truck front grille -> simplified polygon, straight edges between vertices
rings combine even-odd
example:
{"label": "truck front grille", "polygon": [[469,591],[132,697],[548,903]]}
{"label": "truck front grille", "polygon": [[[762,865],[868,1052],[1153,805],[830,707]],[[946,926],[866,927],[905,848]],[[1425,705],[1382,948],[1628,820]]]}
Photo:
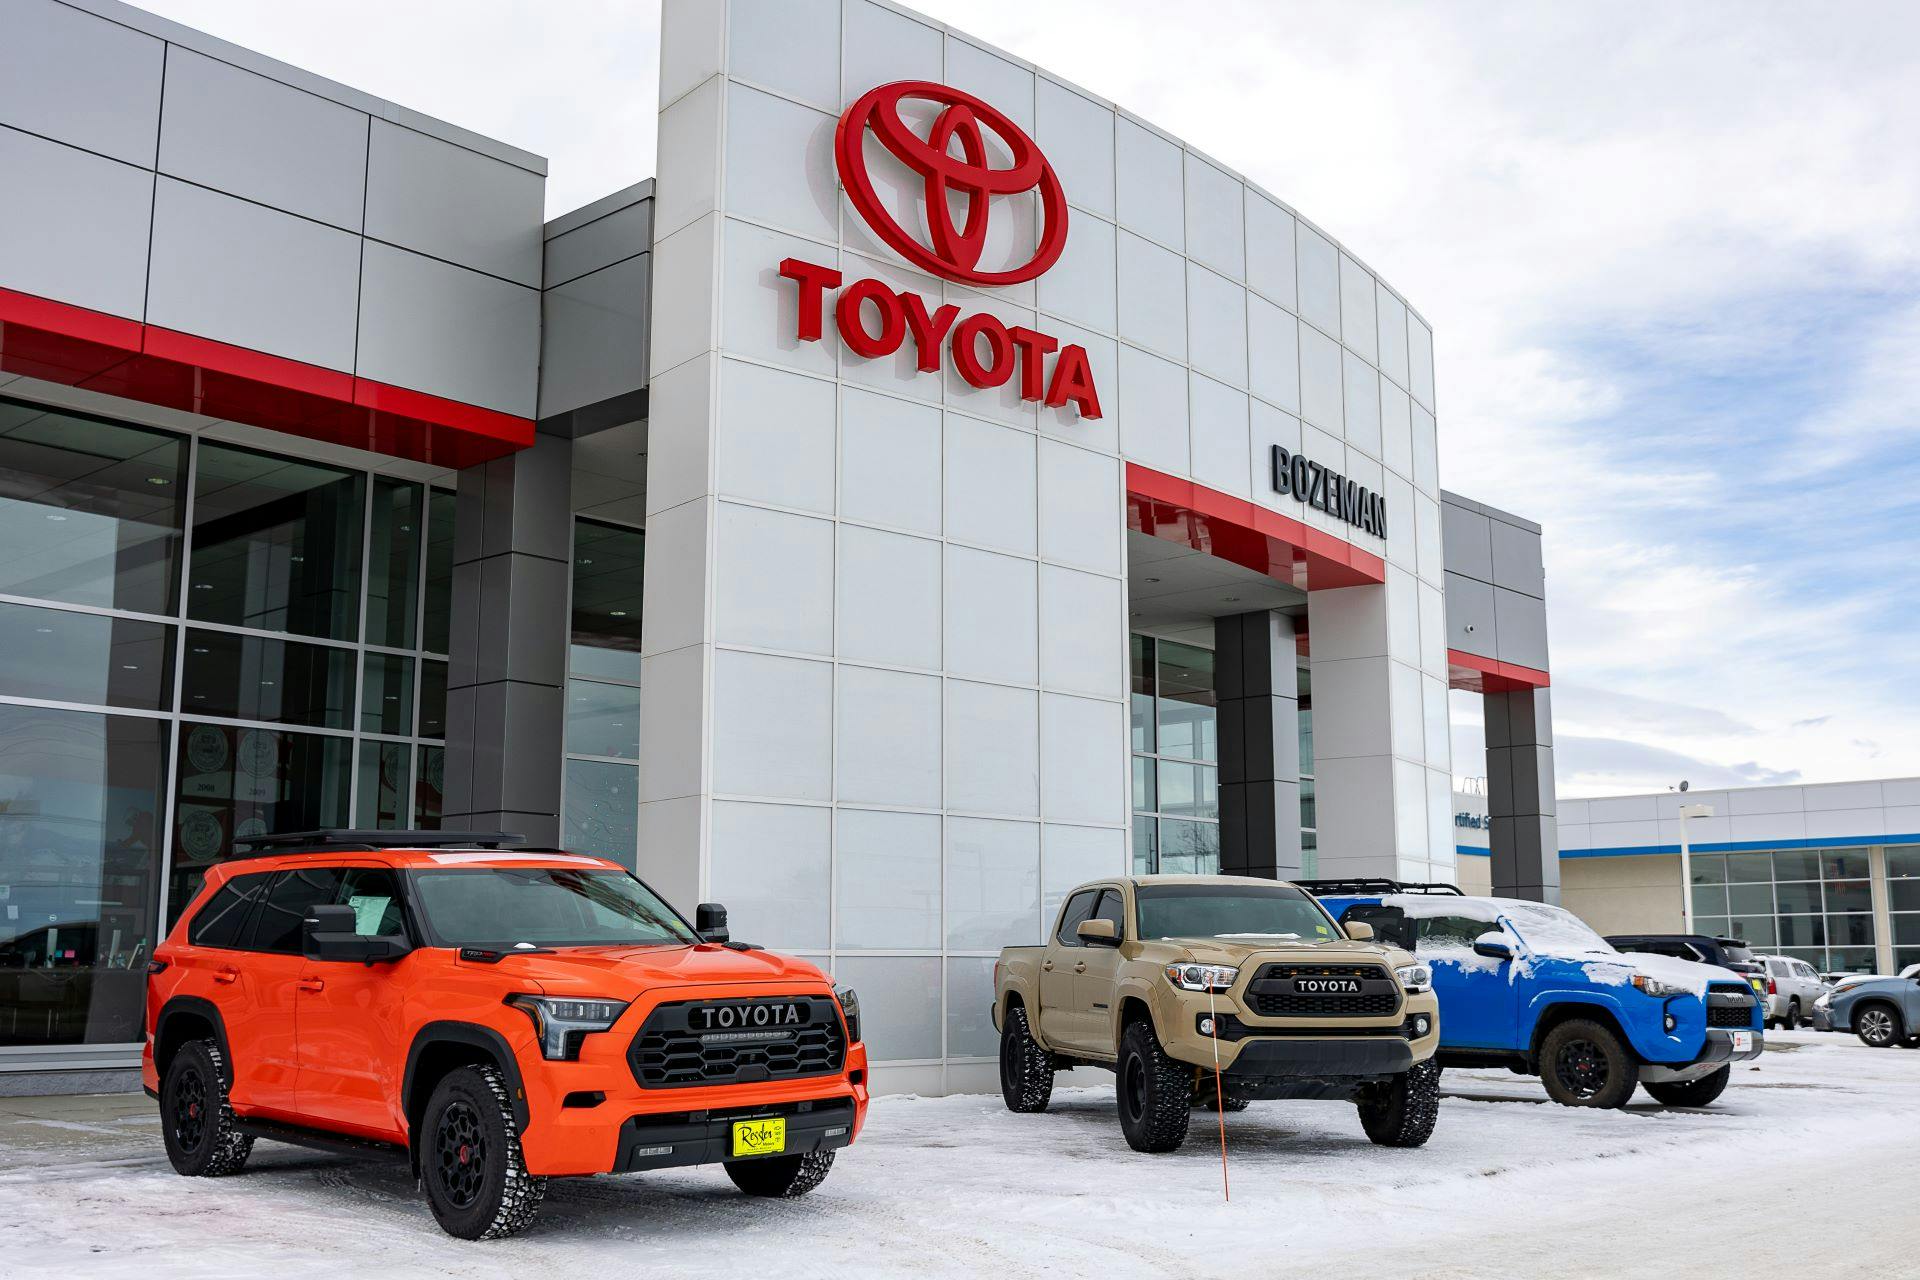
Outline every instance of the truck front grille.
{"label": "truck front grille", "polygon": [[[846,1044],[838,1007],[830,997],[802,997],[672,1002],[655,1008],[634,1038],[629,1053],[630,1067],[638,1083],[647,1088],[672,1088],[799,1078],[837,1073],[845,1066]],[[795,1007],[794,1015],[759,1019],[756,1011],[769,1008],[784,1011]]]}
{"label": "truck front grille", "polygon": [[1718,986],[1710,989],[1706,998],[1707,1010],[1707,1025],[1712,1028],[1735,1029],[1749,1029],[1752,1024],[1752,1010],[1757,1002],[1749,989]]}
{"label": "truck front grille", "polygon": [[[1248,999],[1254,1013],[1262,1017],[1384,1017],[1398,1012],[1401,1000],[1397,982],[1382,965],[1271,964],[1262,968],[1248,987]],[[1355,979],[1360,989],[1356,992],[1327,992],[1301,989],[1316,985],[1315,979]]]}

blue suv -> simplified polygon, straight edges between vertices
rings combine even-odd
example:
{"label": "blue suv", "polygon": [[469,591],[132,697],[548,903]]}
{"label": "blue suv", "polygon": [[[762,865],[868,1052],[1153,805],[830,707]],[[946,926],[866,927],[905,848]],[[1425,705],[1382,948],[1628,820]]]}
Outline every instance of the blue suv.
{"label": "blue suv", "polygon": [[1517,1073],[1539,1075],[1549,1095],[1562,1105],[1612,1108],[1626,1104],[1638,1083],[1665,1105],[1702,1106],[1715,1100],[1728,1084],[1732,1062],[1758,1057],[1763,1052],[1763,1007],[1745,977],[1724,968],[1657,955],[1621,953],[1573,914],[1555,906],[1516,899],[1465,896],[1456,886],[1371,880],[1299,880],[1339,921],[1366,920],[1379,936],[1411,949],[1430,968],[1441,1014],[1439,1061],[1443,1067],[1506,1066]]}

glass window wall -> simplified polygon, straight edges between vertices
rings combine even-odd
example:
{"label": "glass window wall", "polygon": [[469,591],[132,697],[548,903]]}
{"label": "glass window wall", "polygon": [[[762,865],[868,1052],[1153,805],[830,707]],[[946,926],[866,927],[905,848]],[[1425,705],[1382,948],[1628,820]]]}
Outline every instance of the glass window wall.
{"label": "glass window wall", "polygon": [[1133,864],[1136,873],[1216,873],[1219,868],[1218,722],[1212,651],[1137,634],[1131,638],[1131,732],[1133,753]]}
{"label": "glass window wall", "polygon": [[1802,959],[1821,971],[1873,972],[1876,960],[1869,852],[1863,849],[1694,853],[1690,859],[1695,923],[1700,932],[1743,938],[1755,948]]}
{"label": "glass window wall", "polygon": [[609,857],[633,866],[637,856],[641,604],[644,568],[645,535],[642,530],[578,519],[574,528],[569,675],[567,694],[565,783],[562,832],[564,846]]}
{"label": "glass window wall", "polygon": [[1920,846],[1889,847],[1885,850],[1887,885],[1893,948],[1893,965],[1896,972],[1910,965],[1920,964]]}
{"label": "glass window wall", "polygon": [[328,826],[437,826],[440,818],[454,497],[417,483],[0,399],[0,1046],[138,1043],[146,956],[197,891],[207,868],[247,835]]}

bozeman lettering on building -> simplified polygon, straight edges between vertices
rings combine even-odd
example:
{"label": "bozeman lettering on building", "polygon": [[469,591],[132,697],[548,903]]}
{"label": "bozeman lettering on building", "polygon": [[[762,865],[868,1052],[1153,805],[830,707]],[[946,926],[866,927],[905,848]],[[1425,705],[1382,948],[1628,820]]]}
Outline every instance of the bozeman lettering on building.
{"label": "bozeman lettering on building", "polygon": [[1368,533],[1383,538],[1387,536],[1387,517],[1384,496],[1277,444],[1271,449],[1271,488],[1277,493],[1294,497]]}

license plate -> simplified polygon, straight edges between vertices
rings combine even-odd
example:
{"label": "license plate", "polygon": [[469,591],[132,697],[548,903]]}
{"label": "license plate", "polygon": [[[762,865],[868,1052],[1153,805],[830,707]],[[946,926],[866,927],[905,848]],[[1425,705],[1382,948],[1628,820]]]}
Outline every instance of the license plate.
{"label": "license plate", "polygon": [[732,1125],[732,1157],[741,1157],[780,1154],[785,1150],[785,1118],[738,1121]]}
{"label": "license plate", "polygon": [[1749,1052],[1752,1048],[1752,1031],[1735,1031],[1732,1036],[1734,1052],[1739,1053]]}

